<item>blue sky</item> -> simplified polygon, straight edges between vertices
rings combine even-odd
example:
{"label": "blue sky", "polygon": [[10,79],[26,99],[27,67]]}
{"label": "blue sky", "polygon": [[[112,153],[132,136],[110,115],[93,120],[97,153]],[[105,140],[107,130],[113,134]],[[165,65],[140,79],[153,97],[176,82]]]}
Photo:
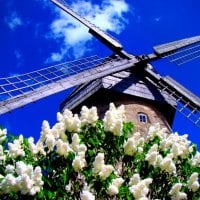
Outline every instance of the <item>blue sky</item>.
{"label": "blue sky", "polygon": [[[0,61],[1,77],[16,75],[38,69],[55,64],[75,59],[80,57],[94,55],[107,56],[112,53],[89,34],[86,29],[59,10],[57,7],[48,0],[10,0],[8,1],[0,0]],[[152,46],[196,35],[200,35],[200,28],[199,24],[200,14],[200,0],[172,0],[164,1],[156,0],[152,1],[148,0],[133,1],[129,0],[83,1],[68,1],[70,5],[95,23],[118,39],[124,46],[125,50],[135,55],[139,54],[152,53]],[[53,125],[56,119],[56,113],[59,109],[59,105],[69,93],[70,89],[14,111],[0,116],[0,124],[7,128],[12,133],[17,135],[22,134],[39,138],[42,121],[47,120]],[[200,83],[199,79],[200,69],[199,70],[200,59],[181,66],[176,66],[164,60],[152,64],[154,65],[161,75],[169,75],[200,97]],[[174,130],[182,134],[187,133],[192,141],[200,146],[200,138],[199,134],[200,130],[179,114],[177,112],[173,127]]]}

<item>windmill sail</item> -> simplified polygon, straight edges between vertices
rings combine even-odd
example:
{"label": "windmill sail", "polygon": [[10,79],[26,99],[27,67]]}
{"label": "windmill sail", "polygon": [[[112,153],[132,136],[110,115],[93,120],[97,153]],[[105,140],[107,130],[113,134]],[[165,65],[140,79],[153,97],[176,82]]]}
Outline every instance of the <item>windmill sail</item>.
{"label": "windmill sail", "polygon": [[170,62],[174,63],[178,65],[182,65],[183,64],[191,61],[200,57],[200,36],[194,36],[196,37],[192,37],[180,40],[173,42],[168,43],[157,46],[154,47],[155,54],[159,57],[167,57],[170,61]]}
{"label": "windmill sail", "polygon": [[130,60],[126,59],[99,58],[97,55],[92,57],[86,58],[80,60],[69,62],[35,71],[28,73],[12,77],[0,78],[0,114],[8,112],[14,109],[48,96],[70,88],[84,83],[107,75],[113,73],[132,67],[139,61],[134,58]]}
{"label": "windmill sail", "polygon": [[161,92],[165,92],[169,95],[175,98],[177,105],[171,104],[174,108],[186,117],[198,127],[200,128],[200,98],[195,95],[177,82],[172,78],[168,76],[164,77],[162,77],[158,74],[155,73],[155,72],[148,68],[146,68],[145,71],[147,77],[159,88]]}

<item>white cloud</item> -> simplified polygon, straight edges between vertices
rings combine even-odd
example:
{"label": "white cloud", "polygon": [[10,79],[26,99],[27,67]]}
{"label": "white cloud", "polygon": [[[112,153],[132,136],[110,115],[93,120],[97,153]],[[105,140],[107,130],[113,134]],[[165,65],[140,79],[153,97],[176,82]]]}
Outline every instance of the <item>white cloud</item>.
{"label": "white cloud", "polygon": [[21,19],[15,11],[11,13],[11,15],[6,17],[5,20],[6,23],[11,30],[15,30],[15,29],[23,24],[22,20]]}
{"label": "white cloud", "polygon": [[[88,32],[87,28],[82,25],[60,9],[56,9],[58,17],[52,22],[51,26],[51,30],[50,37],[54,39],[57,39],[60,44],[62,44],[59,52],[54,52],[48,60],[49,61],[61,61],[64,56],[71,54],[76,58],[80,57],[86,52],[91,50],[90,42],[92,37]],[[118,34],[124,29],[127,22],[123,15],[124,13],[128,12],[128,4],[123,0],[103,0],[101,5],[96,4],[92,4],[91,1],[78,0],[69,6],[82,16],[83,16],[94,24],[95,24],[99,27],[105,31],[110,31],[114,32]]]}

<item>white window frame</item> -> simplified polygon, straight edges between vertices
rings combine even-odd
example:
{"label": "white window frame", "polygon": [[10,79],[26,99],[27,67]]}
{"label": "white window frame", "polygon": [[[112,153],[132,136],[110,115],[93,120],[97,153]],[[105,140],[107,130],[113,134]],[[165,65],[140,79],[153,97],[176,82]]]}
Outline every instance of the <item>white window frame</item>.
{"label": "white window frame", "polygon": [[145,124],[148,123],[148,115],[147,114],[142,112],[138,112],[137,117],[138,115],[138,121]]}

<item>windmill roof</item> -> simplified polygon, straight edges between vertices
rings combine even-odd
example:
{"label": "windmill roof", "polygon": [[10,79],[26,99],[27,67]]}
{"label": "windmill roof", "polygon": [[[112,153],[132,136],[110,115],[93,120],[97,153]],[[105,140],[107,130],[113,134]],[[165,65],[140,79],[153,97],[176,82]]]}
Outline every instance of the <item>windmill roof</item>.
{"label": "windmill roof", "polygon": [[72,109],[79,105],[81,103],[102,88],[121,93],[142,98],[154,101],[157,101],[161,103],[165,103],[169,104],[176,105],[175,99],[164,92],[161,92],[154,84],[147,80],[138,76],[134,73],[132,73],[129,71],[123,71],[116,73],[93,81],[77,87],[72,93],[61,105],[61,109],[68,108],[68,109]]}

